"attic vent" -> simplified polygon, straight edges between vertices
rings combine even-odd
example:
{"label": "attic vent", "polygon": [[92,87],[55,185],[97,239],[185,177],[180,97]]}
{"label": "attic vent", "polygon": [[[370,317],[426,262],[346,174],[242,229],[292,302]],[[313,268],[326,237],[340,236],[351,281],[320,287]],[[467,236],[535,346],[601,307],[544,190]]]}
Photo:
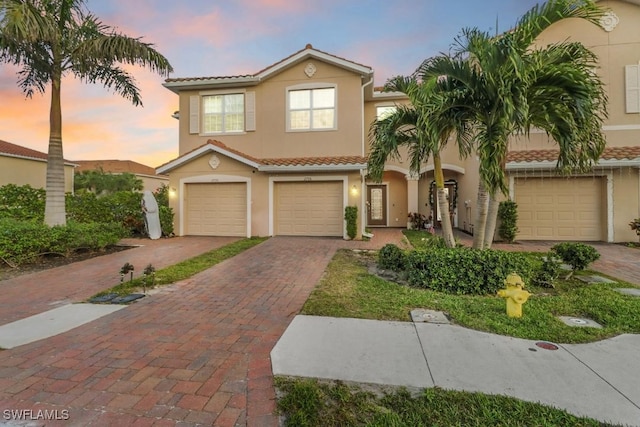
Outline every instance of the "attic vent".
{"label": "attic vent", "polygon": [[312,63],[308,63],[304,70],[304,73],[310,78],[315,74],[317,70],[316,66]]}

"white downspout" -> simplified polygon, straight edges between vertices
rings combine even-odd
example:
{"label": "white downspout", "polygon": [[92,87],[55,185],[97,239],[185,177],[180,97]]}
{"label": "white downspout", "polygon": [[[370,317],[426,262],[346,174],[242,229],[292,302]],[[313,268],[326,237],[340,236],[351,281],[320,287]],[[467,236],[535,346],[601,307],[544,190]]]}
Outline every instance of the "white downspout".
{"label": "white downspout", "polygon": [[[365,221],[366,223],[366,170],[361,170],[361,228],[361,233],[363,237],[372,238],[374,234],[367,233],[365,230],[366,226]],[[367,139],[365,129],[365,88],[374,83],[373,77],[372,75],[369,81],[361,86],[361,109],[362,131],[362,137],[361,156],[365,157],[365,144]]]}

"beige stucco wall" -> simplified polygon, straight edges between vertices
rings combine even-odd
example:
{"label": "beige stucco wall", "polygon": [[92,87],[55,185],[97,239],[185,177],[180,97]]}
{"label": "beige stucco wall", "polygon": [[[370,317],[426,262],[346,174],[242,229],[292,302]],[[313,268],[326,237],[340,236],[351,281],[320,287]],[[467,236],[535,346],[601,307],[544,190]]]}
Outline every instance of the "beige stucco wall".
{"label": "beige stucco wall", "polygon": [[269,209],[269,177],[275,180],[284,179],[292,179],[302,181],[309,180],[320,181],[328,177],[347,177],[348,189],[348,205],[358,206],[359,225],[361,221],[361,196],[362,192],[360,175],[358,171],[329,173],[291,173],[269,174],[261,172],[243,163],[219,154],[215,154],[220,161],[219,166],[213,171],[209,164],[209,160],[214,153],[210,153],[199,157],[171,171],[169,187],[176,190],[170,192],[170,205],[174,210],[175,214],[174,223],[176,234],[180,234],[180,226],[184,213],[184,198],[188,197],[184,192],[184,186],[179,185],[183,179],[197,177],[203,177],[201,182],[223,182],[228,176],[247,179],[250,183],[251,229],[251,236],[265,236],[269,235],[270,214]]}
{"label": "beige stucco wall", "polygon": [[[219,140],[228,146],[257,158],[342,156],[363,154],[362,98],[361,76],[315,59],[304,61],[269,78],[258,85],[239,89],[238,91],[255,91],[256,130],[237,134],[218,134],[198,135],[189,133],[189,105],[190,97],[207,91],[183,91],[180,95],[179,155],[184,154],[204,144],[210,139]],[[310,86],[324,84],[336,85],[337,94],[337,130],[295,132],[286,130],[286,121],[287,109],[286,104],[287,88],[302,84]],[[309,61],[318,69],[311,79],[303,72]],[[234,93],[232,89],[223,89],[229,93]]]}
{"label": "beige stucco wall", "polygon": [[[47,165],[45,161],[31,160],[12,157],[0,156],[0,186],[11,183],[17,185],[29,185],[35,188],[46,188],[46,169]],[[73,192],[73,179],[74,167],[65,165],[65,192]]]}
{"label": "beige stucco wall", "polygon": [[640,177],[639,170],[635,168],[624,168],[612,171],[613,191],[613,230],[615,242],[622,242],[637,241],[638,237],[628,224],[634,219],[640,217],[640,212],[638,207],[640,206]]}
{"label": "beige stucco wall", "polygon": [[135,175],[142,180],[143,184],[143,190],[148,190],[153,192],[155,191],[164,185],[169,185],[169,178],[167,177],[154,176],[142,175]]}

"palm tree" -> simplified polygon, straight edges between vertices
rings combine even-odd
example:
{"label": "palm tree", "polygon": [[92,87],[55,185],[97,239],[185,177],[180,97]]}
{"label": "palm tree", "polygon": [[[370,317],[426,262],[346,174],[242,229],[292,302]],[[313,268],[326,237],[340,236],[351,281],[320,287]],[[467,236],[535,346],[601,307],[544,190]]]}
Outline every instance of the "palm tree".
{"label": "palm tree", "polygon": [[47,85],[51,85],[50,127],[46,185],[45,221],[49,226],[66,224],[62,138],[61,99],[61,82],[64,75],[71,74],[88,83],[100,83],[137,105],[142,105],[139,91],[132,76],[122,68],[120,64],[139,65],[166,76],[173,70],[167,59],[154,49],[152,45],[119,33],[85,10],[83,0],[0,0],[0,61],[20,66],[19,85],[28,98],[36,91],[44,93]]}
{"label": "palm tree", "polygon": [[560,149],[557,166],[562,171],[586,171],[599,158],[606,144],[601,126],[606,115],[606,97],[601,80],[593,73],[597,63],[597,57],[580,43],[564,42],[540,48],[533,46],[534,41],[546,28],[565,18],[579,18],[597,24],[604,12],[590,0],[550,0],[544,4],[535,6],[521,18],[513,30],[497,36],[492,36],[477,29],[465,29],[457,40],[457,49],[452,56],[443,55],[424,61],[417,72],[424,81],[446,78],[447,86],[439,89],[450,92],[446,98],[451,106],[464,111],[465,120],[469,120],[475,130],[476,148],[480,162],[480,179],[477,214],[474,230],[474,248],[490,248],[494,233],[498,204],[496,198],[498,190],[506,195],[508,191],[505,176],[505,167],[510,137],[517,134],[528,136],[531,127],[543,129],[556,141]]}
{"label": "palm tree", "polygon": [[397,77],[387,82],[385,90],[405,93],[411,101],[411,105],[399,105],[392,114],[373,123],[371,127],[371,150],[368,161],[368,174],[375,181],[381,181],[385,164],[389,158],[396,159],[400,157],[399,146],[409,147],[410,173],[419,175],[421,165],[433,156],[434,176],[437,192],[438,209],[441,214],[443,235],[447,247],[454,247],[455,243],[449,211],[449,203],[445,192],[444,177],[441,162],[440,152],[446,145],[452,132],[459,136],[458,145],[461,156],[468,156],[470,144],[464,138],[468,133],[463,130],[465,123],[457,121],[453,109],[448,110],[446,115],[439,109],[442,103],[438,95],[433,89],[435,82],[424,84],[418,81],[415,76]]}

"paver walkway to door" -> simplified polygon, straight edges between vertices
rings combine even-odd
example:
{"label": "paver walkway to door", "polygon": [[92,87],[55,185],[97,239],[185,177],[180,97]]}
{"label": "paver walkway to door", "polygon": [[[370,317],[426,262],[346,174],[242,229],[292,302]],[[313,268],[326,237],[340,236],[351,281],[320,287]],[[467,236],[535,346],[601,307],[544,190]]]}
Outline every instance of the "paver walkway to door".
{"label": "paver walkway to door", "polygon": [[[125,309],[60,335],[5,351],[0,351],[0,409],[67,410],[70,418],[64,425],[180,425],[276,426],[275,399],[269,353],[293,317],[297,314],[337,249],[343,247],[372,247],[373,242],[347,242],[337,239],[276,237],[189,279],[164,288],[157,294],[139,301]],[[401,236],[398,231],[390,231],[390,236]]]}

